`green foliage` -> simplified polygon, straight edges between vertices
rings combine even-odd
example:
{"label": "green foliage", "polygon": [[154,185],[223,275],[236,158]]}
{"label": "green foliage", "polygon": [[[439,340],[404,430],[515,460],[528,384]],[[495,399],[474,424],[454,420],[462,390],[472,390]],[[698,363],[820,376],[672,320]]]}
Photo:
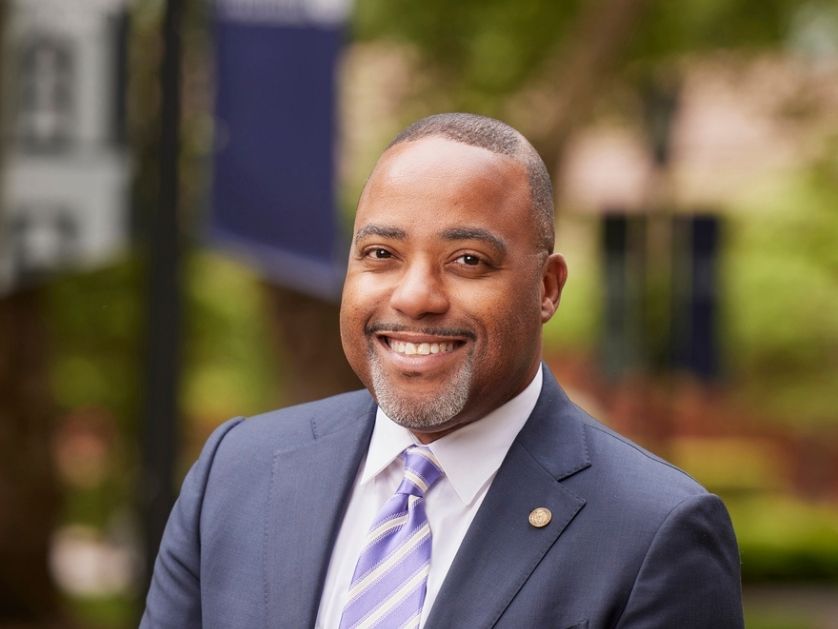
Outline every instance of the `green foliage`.
{"label": "green foliage", "polygon": [[208,252],[196,252],[188,261],[186,274],[187,308],[183,402],[185,414],[195,420],[213,425],[231,416],[259,412],[278,405],[277,385],[278,379],[269,333],[268,308],[264,301],[260,281],[254,272],[230,259]]}
{"label": "green foliage", "polygon": [[[501,100],[548,69],[548,64],[574,45],[584,46],[587,42],[579,41],[579,30],[591,16],[592,3],[579,0],[552,1],[548,0],[464,0],[454,3],[443,0],[429,0],[419,3],[402,0],[358,0],[354,19],[355,37],[361,40],[388,40],[406,43],[418,50],[427,64],[426,70],[437,72],[442,79],[435,88],[446,92],[453,106],[467,106],[491,113],[498,110]],[[639,64],[658,64],[673,60],[685,54],[710,50],[772,47],[782,43],[799,3],[792,0],[682,0],[650,0],[639,4],[639,20],[625,27],[631,29],[628,46],[614,61],[611,71],[618,75],[634,69]],[[610,11],[608,0],[598,2],[599,11]]]}
{"label": "green foliage", "polygon": [[799,7],[799,3],[791,0],[767,0],[759,2],[752,0],[684,0],[680,2],[659,0],[648,2],[646,13],[640,22],[627,55],[627,61],[658,61],[684,54],[720,49],[739,49],[777,46],[785,36],[794,11]]}
{"label": "green foliage", "polygon": [[446,78],[466,92],[472,91],[495,96],[510,92],[541,68],[550,51],[565,35],[577,9],[582,3],[578,0],[553,1],[549,0],[463,0],[459,2],[432,0],[420,3],[401,0],[358,0],[354,22],[356,36],[363,40],[380,38],[406,42],[418,48],[434,68],[441,70]]}
{"label": "green foliage", "polygon": [[[64,520],[105,528],[116,509],[134,496],[142,426],[141,414],[144,401],[145,323],[146,309],[142,268],[136,258],[123,258],[119,263],[89,272],[64,276],[48,284],[47,318],[51,342],[50,380],[55,402],[64,417],[58,425],[75,416],[105,444],[103,467],[92,480],[73,482],[65,495]],[[228,259],[208,253],[195,253],[186,259],[181,410],[187,423],[196,422],[198,430],[187,432],[202,439],[208,428],[231,416],[259,411],[277,405],[276,369],[268,339],[267,310],[262,302],[261,284],[253,273]],[[184,455],[191,463],[192,450]]]}
{"label": "green foliage", "polygon": [[818,625],[814,616],[811,612],[800,612],[796,610],[791,610],[778,614],[776,610],[772,610],[768,612],[760,609],[749,609],[746,604],[745,613],[745,626],[751,629],[812,629]]}
{"label": "green foliage", "polygon": [[111,596],[107,597],[66,597],[65,606],[76,622],[88,629],[110,629],[128,627],[135,623],[139,615],[137,608],[137,601],[127,596]]}
{"label": "green foliage", "polygon": [[728,495],[740,495],[780,490],[785,486],[785,470],[777,462],[782,460],[782,453],[774,443],[752,437],[676,437],[668,445],[668,458],[679,467],[684,470],[713,492]]}
{"label": "green foliage", "polygon": [[132,411],[136,407],[138,399],[136,383],[139,377],[137,329],[142,315],[138,293],[139,269],[136,259],[124,258],[112,266],[85,273],[62,276],[49,284],[47,310],[53,360],[51,366],[51,382],[57,404],[66,409],[97,404],[112,409],[125,427],[130,426]]}
{"label": "green foliage", "polygon": [[598,254],[598,237],[597,217],[587,216],[566,216],[558,223],[556,249],[564,255],[568,266],[568,279],[563,292],[558,310],[554,316],[544,327],[544,353],[559,352],[565,349],[582,350],[596,347],[601,330],[601,277],[602,271]]}
{"label": "green foliage", "polygon": [[724,497],[736,531],[742,559],[743,581],[798,580],[838,580],[838,508],[831,506],[811,504],[790,496],[778,494],[762,494],[758,495],[736,495]]}
{"label": "green foliage", "polygon": [[[141,402],[141,348],[138,331],[143,315],[139,292],[140,268],[136,258],[125,257],[112,265],[87,272],[60,276],[47,285],[45,310],[51,351],[49,374],[54,401],[63,418],[58,424],[58,433],[64,440],[79,443],[71,434],[63,434],[64,422],[74,421],[87,437],[102,445],[103,451],[96,450],[97,462],[91,456],[68,462],[70,478],[63,479],[73,487],[65,493],[63,519],[105,528],[115,506],[129,501],[134,489],[134,476],[129,472],[135,468],[138,454],[135,447],[137,430],[138,407]],[[77,479],[82,462],[93,466],[90,478]],[[83,450],[69,456],[84,457]]]}
{"label": "green foliage", "polygon": [[825,158],[810,170],[802,170],[791,177],[778,179],[749,196],[731,217],[724,266],[727,340],[733,372],[749,397],[770,415],[791,417],[797,422],[836,422],[835,409],[838,405],[838,318],[838,251],[834,238],[838,231],[838,197],[833,178],[838,171],[832,152],[828,151]]}

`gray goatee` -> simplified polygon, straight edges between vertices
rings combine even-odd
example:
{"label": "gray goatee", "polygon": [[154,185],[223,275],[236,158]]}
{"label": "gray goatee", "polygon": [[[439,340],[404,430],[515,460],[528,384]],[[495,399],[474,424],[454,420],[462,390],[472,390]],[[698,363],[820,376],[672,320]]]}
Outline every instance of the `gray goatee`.
{"label": "gray goatee", "polygon": [[439,427],[461,412],[467,403],[473,374],[473,367],[470,355],[448,383],[442,386],[431,399],[415,400],[406,395],[387,378],[376,352],[370,351],[370,361],[373,389],[379,405],[389,418],[405,428],[421,431]]}

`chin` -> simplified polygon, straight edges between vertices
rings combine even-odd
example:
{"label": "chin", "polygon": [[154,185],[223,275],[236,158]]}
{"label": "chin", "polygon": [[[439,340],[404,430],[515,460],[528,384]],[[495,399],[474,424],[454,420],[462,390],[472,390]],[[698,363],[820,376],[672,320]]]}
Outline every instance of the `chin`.
{"label": "chin", "polygon": [[402,395],[389,389],[388,385],[383,385],[379,382],[375,389],[378,403],[387,416],[400,425],[413,430],[428,431],[442,429],[455,417],[462,412],[468,399],[468,392],[455,391],[455,395],[450,395],[437,396],[430,400],[426,399],[417,400],[409,396]]}
{"label": "chin", "polygon": [[374,359],[371,364],[372,390],[380,407],[395,423],[412,430],[430,432],[443,429],[467,406],[470,396],[472,370],[469,362],[465,364],[452,377],[431,394],[416,396],[411,395],[393,381],[385,374],[378,361]]}

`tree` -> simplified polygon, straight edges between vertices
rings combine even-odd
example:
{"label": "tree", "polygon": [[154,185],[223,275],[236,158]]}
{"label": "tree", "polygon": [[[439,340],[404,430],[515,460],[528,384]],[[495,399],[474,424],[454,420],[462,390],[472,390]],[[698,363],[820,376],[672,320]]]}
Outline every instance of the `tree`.
{"label": "tree", "polygon": [[569,137],[595,110],[604,94],[614,94],[614,85],[626,84],[638,91],[662,68],[672,67],[685,55],[717,49],[755,50],[780,45],[798,4],[792,0],[687,0],[675,3],[663,0],[569,0],[561,2],[546,0],[465,0],[454,4],[441,0],[413,3],[404,1],[359,0],[354,24],[358,39],[403,42],[419,51],[423,72],[431,72],[437,79],[430,85],[439,92],[435,104],[442,100],[449,109],[463,109],[510,118],[517,123],[509,101],[522,90],[534,85],[548,85],[554,98],[550,108],[538,111],[540,125],[524,120],[527,132],[551,169],[556,171]]}

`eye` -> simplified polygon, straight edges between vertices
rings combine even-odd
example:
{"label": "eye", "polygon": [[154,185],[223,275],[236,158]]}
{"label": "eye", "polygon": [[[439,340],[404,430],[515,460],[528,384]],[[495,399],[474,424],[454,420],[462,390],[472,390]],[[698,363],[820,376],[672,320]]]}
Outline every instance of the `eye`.
{"label": "eye", "polygon": [[365,256],[375,259],[387,259],[392,257],[392,253],[388,250],[380,247],[375,247],[377,248],[372,248],[365,253]]}
{"label": "eye", "polygon": [[457,274],[464,277],[473,278],[483,277],[492,274],[497,268],[491,257],[481,253],[463,252],[455,253],[449,264],[452,271]]}
{"label": "eye", "polygon": [[463,254],[456,259],[461,264],[468,266],[477,266],[481,264],[482,260],[478,256],[471,254]]}

